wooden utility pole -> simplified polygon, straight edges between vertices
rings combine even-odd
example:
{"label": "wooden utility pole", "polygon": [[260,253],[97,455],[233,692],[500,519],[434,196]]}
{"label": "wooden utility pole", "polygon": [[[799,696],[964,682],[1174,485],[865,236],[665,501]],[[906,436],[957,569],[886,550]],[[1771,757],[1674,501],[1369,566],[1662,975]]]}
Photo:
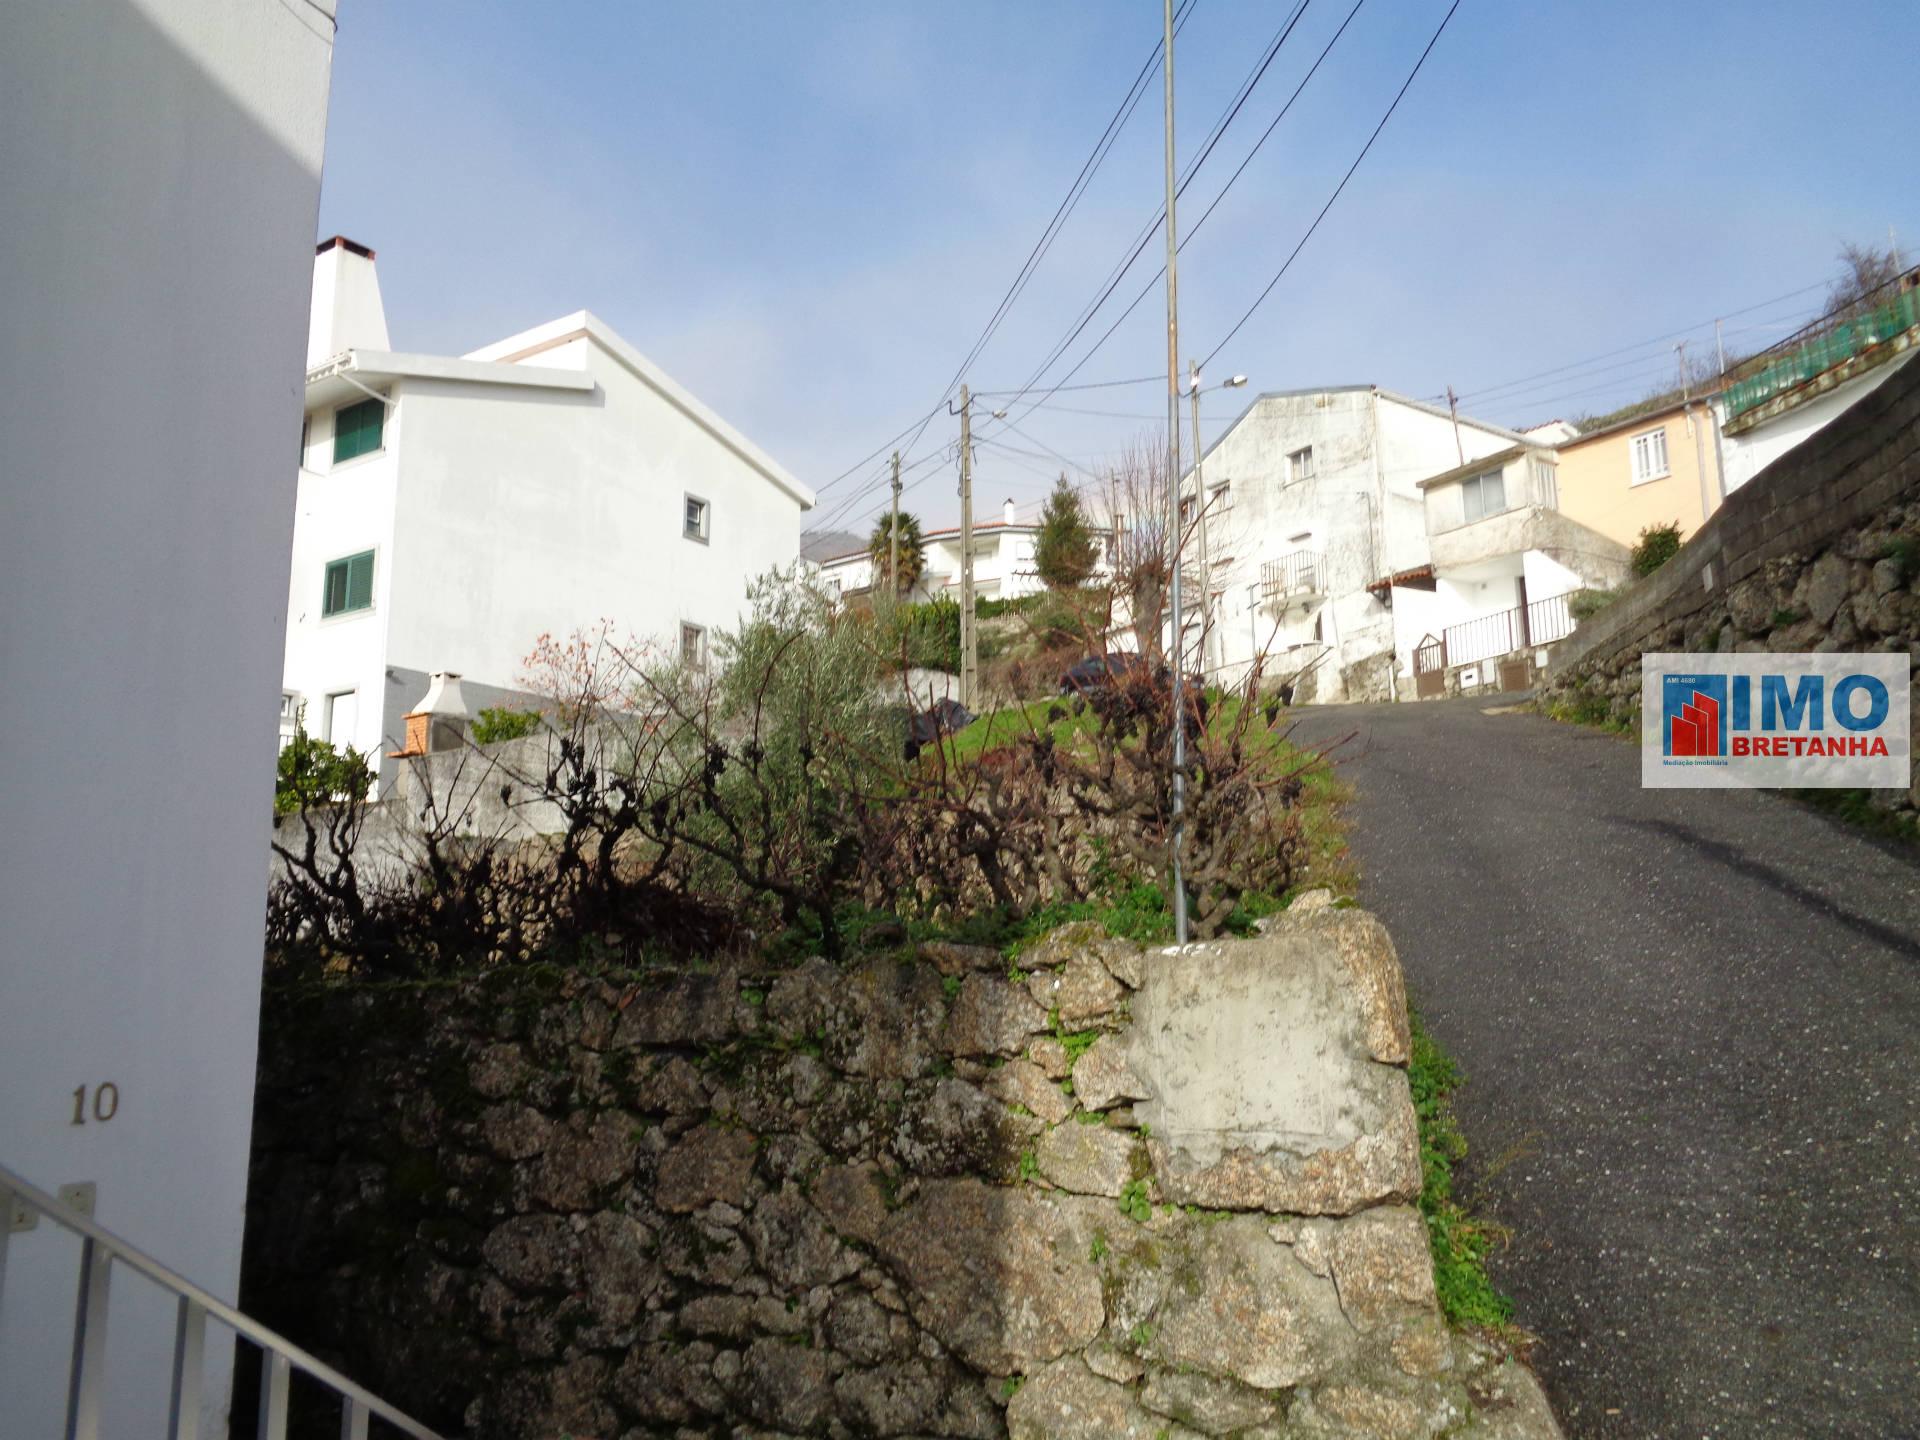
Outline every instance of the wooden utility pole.
{"label": "wooden utility pole", "polygon": [[961,593],[960,634],[961,648],[960,703],[970,710],[977,709],[977,656],[974,620],[975,604],[974,596],[972,490],[969,389],[964,383],[960,390],[960,489],[961,511]]}
{"label": "wooden utility pole", "polygon": [[1195,499],[1198,521],[1198,573],[1200,582],[1199,609],[1201,629],[1200,648],[1200,674],[1204,681],[1208,676],[1208,650],[1211,633],[1211,592],[1208,539],[1208,499],[1203,478],[1199,416],[1200,376],[1197,362],[1189,360],[1189,393],[1191,405],[1191,430],[1195,455]]}
{"label": "wooden utility pole", "polygon": [[892,495],[889,540],[889,600],[897,600],[899,593],[898,578],[899,574],[898,561],[899,527],[900,519],[899,504],[902,487],[900,454],[897,450],[892,453],[891,465],[892,469],[891,489]]}
{"label": "wooden utility pole", "polygon": [[1457,398],[1451,384],[1446,391],[1456,442],[1457,460],[1460,465],[1464,466],[1464,451],[1460,433],[1457,409]]}

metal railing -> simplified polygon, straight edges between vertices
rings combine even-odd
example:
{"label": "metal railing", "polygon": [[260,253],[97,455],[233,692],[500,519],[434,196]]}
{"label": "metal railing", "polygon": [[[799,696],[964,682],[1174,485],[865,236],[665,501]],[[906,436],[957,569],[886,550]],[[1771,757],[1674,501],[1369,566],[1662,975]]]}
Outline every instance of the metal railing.
{"label": "metal railing", "polygon": [[1320,593],[1325,587],[1324,559],[1318,552],[1299,550],[1263,564],[1261,570],[1261,591],[1267,598],[1302,593]]}
{"label": "metal railing", "polygon": [[1565,638],[1575,626],[1563,594],[1444,628],[1441,640],[1441,668],[1478,662]]}
{"label": "metal railing", "polygon": [[105,1384],[108,1302],[111,1278],[118,1267],[136,1273],[177,1298],[167,1440],[198,1440],[200,1426],[207,1321],[216,1320],[262,1352],[257,1436],[262,1440],[285,1440],[292,1370],[300,1370],[341,1397],[341,1440],[367,1440],[370,1419],[376,1417],[414,1440],[442,1440],[438,1435],[292,1343],[249,1318],[8,1169],[0,1165],[0,1254],[0,1298],[4,1298],[7,1247],[16,1204],[35,1217],[43,1217],[80,1237],[79,1278],[68,1385],[66,1440],[98,1440]]}
{"label": "metal railing", "polygon": [[1888,340],[1920,324],[1920,287],[1899,290],[1889,299],[1805,339],[1790,339],[1774,349],[1773,356],[1757,371],[1727,384],[1722,398],[1728,420],[1753,409]]}

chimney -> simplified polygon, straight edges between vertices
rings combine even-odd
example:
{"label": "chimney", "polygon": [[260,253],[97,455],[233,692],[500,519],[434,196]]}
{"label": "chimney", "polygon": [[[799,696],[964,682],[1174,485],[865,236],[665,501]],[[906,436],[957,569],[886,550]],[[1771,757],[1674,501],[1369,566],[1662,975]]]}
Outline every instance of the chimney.
{"label": "chimney", "polygon": [[1016,523],[1016,509],[1014,500],[1010,497],[1003,502],[1003,520],[1006,525],[1011,526]]}
{"label": "chimney", "polygon": [[317,245],[312,285],[307,360],[308,369],[349,349],[388,350],[390,345],[375,265],[375,251],[338,235]]}
{"label": "chimney", "polygon": [[462,694],[459,674],[452,672],[436,672],[431,677],[428,691],[416,710],[405,716],[406,731],[404,749],[389,754],[393,758],[403,758],[462,747],[465,742],[467,726],[471,716]]}

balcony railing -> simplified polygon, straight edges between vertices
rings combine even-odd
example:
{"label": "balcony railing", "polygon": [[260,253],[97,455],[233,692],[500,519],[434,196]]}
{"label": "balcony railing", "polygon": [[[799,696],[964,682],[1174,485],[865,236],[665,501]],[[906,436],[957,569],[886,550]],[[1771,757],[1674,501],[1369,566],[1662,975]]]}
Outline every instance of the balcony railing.
{"label": "balcony railing", "polygon": [[1757,372],[1727,384],[1723,399],[1728,420],[1756,408],[1831,369],[1920,324],[1920,289],[1906,289],[1868,310],[1805,339],[1783,343]]}
{"label": "balcony railing", "polygon": [[1318,552],[1300,550],[1264,563],[1261,570],[1261,593],[1269,599],[1294,595],[1323,593],[1326,581],[1324,559]]}
{"label": "balcony railing", "polygon": [[1519,650],[1552,643],[1569,635],[1575,626],[1564,594],[1447,627],[1442,633],[1440,666],[1444,668],[1497,658]]}
{"label": "balcony railing", "polygon": [[[366,1440],[373,1418],[416,1440],[440,1440],[432,1431],[277,1334],[256,1323],[60,1201],[0,1165],[0,1284],[4,1283],[7,1244],[16,1211],[29,1232],[43,1218],[79,1236],[80,1243],[65,1435],[71,1440],[97,1440],[101,1432],[107,1350],[107,1312],[111,1279],[122,1271],[143,1278],[176,1299],[176,1319],[171,1386],[165,1427],[149,1425],[141,1433],[190,1440],[200,1435],[203,1373],[209,1320],[219,1322],[262,1352],[257,1436],[262,1440],[286,1440],[291,1373],[299,1369],[337,1397],[342,1440]],[[60,1323],[50,1314],[37,1322],[49,1326]]]}

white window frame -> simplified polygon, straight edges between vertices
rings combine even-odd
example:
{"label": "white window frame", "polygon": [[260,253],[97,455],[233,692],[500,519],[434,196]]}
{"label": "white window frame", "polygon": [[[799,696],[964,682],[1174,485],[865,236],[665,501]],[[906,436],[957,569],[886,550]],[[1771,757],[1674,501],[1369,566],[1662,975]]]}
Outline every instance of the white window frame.
{"label": "white window frame", "polygon": [[[1667,428],[1664,424],[1658,427],[1632,436],[1630,443],[1630,458],[1632,473],[1631,484],[1636,486],[1670,477],[1671,473]],[[1659,467],[1656,471],[1652,467],[1652,442],[1658,437]]]}
{"label": "white window frame", "polygon": [[[683,498],[683,537],[704,544],[710,543],[711,516],[711,503],[703,497],[687,492]],[[699,506],[697,523],[689,513],[695,506]]]}
{"label": "white window frame", "polygon": [[[706,671],[708,658],[707,635],[706,627],[683,621],[680,628],[680,662],[688,669],[702,674]],[[689,659],[688,655],[690,639],[695,658]]]}
{"label": "white window frame", "polygon": [[1315,479],[1317,474],[1312,446],[1308,445],[1287,454],[1289,483]]}

